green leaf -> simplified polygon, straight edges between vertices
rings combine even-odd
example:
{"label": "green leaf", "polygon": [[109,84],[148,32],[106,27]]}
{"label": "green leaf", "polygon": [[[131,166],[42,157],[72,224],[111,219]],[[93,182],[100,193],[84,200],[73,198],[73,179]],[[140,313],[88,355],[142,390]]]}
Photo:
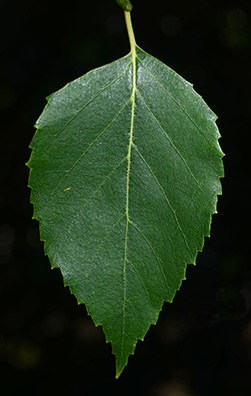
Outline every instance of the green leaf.
{"label": "green leaf", "polygon": [[67,85],[49,97],[47,106],[37,122],[37,131],[31,144],[32,154],[28,165],[31,169],[29,183],[32,189],[31,201],[34,205],[34,217],[40,221],[41,238],[52,265],[61,269],[65,283],[75,295],[78,302],[85,304],[96,325],[102,325],[107,342],[111,342],[113,352],[116,356],[116,372],[118,377],[127,363],[128,355],[133,354],[138,338],[142,341],[150,325],[156,322],[164,300],[171,302],[184,277],[187,264],[195,262],[197,254],[203,247],[204,237],[209,235],[212,214],[216,212],[217,194],[222,193],[219,178],[223,176],[222,153],[218,143],[219,133],[215,123],[216,117],[190,84],[168,67],[136,46],[135,51],[113,63],[92,71]]}

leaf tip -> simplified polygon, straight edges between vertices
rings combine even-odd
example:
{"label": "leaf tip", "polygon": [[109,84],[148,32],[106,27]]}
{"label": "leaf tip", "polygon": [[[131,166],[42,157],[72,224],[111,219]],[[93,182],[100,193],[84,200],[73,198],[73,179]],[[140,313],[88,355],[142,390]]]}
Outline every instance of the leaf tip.
{"label": "leaf tip", "polygon": [[118,380],[123,371],[125,367],[125,366],[121,368],[116,370],[116,372],[115,379]]}

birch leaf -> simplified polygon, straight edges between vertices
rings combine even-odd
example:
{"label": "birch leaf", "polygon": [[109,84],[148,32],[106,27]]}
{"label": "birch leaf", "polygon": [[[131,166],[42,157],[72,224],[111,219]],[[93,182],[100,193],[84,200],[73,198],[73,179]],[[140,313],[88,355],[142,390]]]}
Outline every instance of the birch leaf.
{"label": "birch leaf", "polygon": [[32,152],[29,163],[30,171],[29,185],[32,189],[31,201],[34,205],[34,217],[40,221],[41,238],[52,266],[60,268],[65,282],[79,302],[85,304],[96,325],[101,325],[116,357],[116,372],[118,377],[127,363],[128,355],[133,354],[138,339],[143,340],[150,325],[155,324],[164,301],[171,302],[185,277],[186,265],[195,262],[198,251],[202,250],[205,236],[209,236],[212,213],[216,212],[217,194],[222,193],[219,178],[223,176],[222,153],[218,143],[219,133],[215,123],[216,117],[189,83],[168,67],[143,51],[135,44],[129,54],[113,63],[94,70],[72,82],[48,98],[48,103],[36,124],[37,131],[31,144]]}

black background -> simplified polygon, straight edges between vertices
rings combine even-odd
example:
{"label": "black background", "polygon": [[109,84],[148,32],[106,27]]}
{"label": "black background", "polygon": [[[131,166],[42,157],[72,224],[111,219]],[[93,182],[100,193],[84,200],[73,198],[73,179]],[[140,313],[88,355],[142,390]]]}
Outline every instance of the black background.
{"label": "black background", "polygon": [[145,50],[166,63],[194,85],[219,118],[218,125],[222,135],[221,145],[226,155],[224,159],[226,177],[223,181],[223,196],[219,198],[218,215],[213,217],[211,239],[207,238],[203,253],[199,254],[196,267],[188,266],[187,278],[172,304],[165,304],[157,325],[152,326],[143,343],[138,343],[135,356],[129,358],[129,364],[118,381],[114,379],[114,358],[100,328],[95,328],[83,305],[77,306],[75,299],[64,286],[59,270],[51,270],[38,235],[38,223],[33,220],[27,185],[28,170],[25,166],[30,154],[28,147],[34,133],[33,125],[44,107],[46,96],[93,68],[114,60],[130,51],[123,19],[123,13],[114,0],[106,1],[88,1],[30,0],[16,1],[0,0],[0,108],[1,112],[0,199],[0,395],[85,395],[214,396],[221,395],[246,396],[251,394],[250,378],[251,328],[249,317],[251,303],[250,238],[250,137],[251,106],[250,91],[251,67],[251,24],[250,1],[156,1],[146,6],[144,0],[134,0],[133,21],[137,42]]}

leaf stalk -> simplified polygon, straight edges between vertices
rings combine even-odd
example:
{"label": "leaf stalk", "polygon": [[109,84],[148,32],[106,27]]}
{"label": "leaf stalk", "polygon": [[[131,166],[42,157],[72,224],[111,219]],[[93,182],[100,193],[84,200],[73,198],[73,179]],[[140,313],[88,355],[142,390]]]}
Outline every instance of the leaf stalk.
{"label": "leaf stalk", "polygon": [[131,16],[130,12],[125,11],[124,13],[125,15],[125,20],[128,34],[131,50],[133,54],[135,51],[136,43],[133,29],[132,25]]}

